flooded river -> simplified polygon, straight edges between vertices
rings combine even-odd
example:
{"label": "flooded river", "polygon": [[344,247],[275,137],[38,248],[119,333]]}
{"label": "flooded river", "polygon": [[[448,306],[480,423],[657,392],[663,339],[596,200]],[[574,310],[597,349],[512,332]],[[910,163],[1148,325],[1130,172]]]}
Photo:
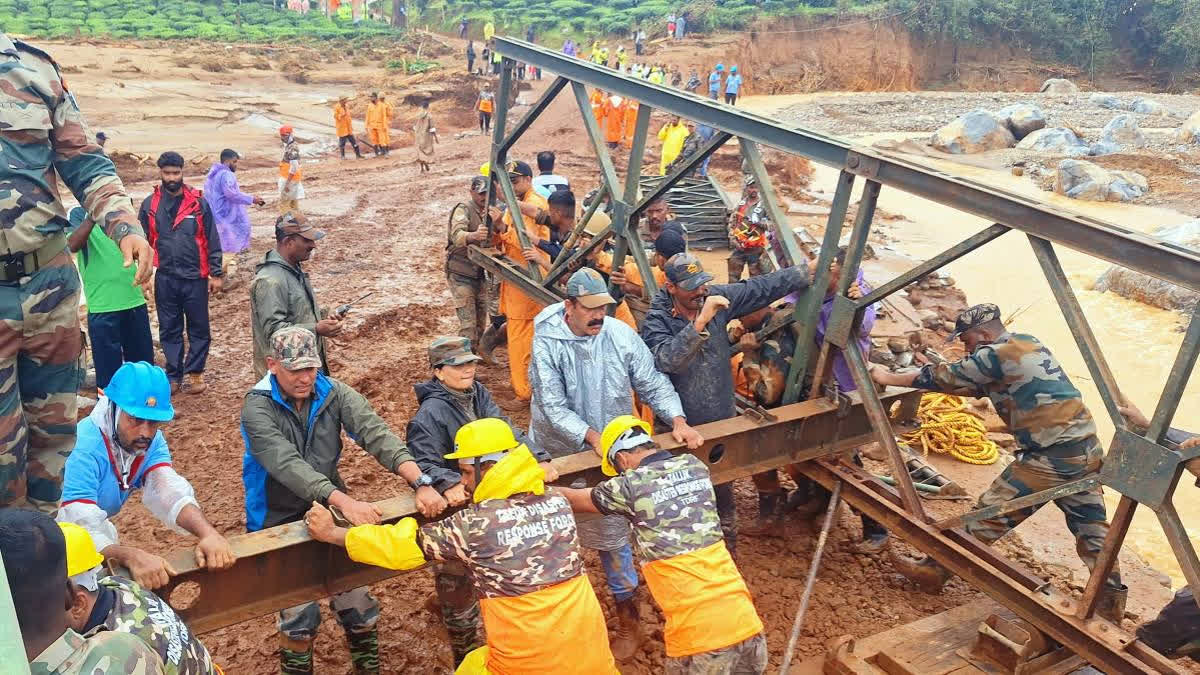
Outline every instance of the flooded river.
{"label": "flooded river", "polygon": [[[1007,317],[1024,308],[1010,326],[1015,330],[1034,334],[1051,347],[1081,391],[1098,422],[1102,439],[1107,445],[1114,429],[1079,351],[1024,234],[1014,230],[945,268],[972,302],[995,302]],[[1108,263],[1058,245],[1059,258],[1122,391],[1150,416],[1182,340],[1183,315],[1091,290],[1094,280],[1108,268]],[[886,186],[880,193],[878,208],[908,218],[889,231],[899,251],[924,260],[990,225],[988,221]],[[1191,218],[1175,211],[1135,205],[1076,201],[1040,190],[1031,180],[999,171],[923,157],[911,158],[937,169],[1020,194],[1032,196],[1052,205],[1145,232]],[[1126,541],[1155,567],[1168,573],[1177,587],[1185,582],[1154,514],[1148,508],[1139,508]],[[1200,547],[1200,491],[1193,487],[1190,477],[1184,477],[1177,490],[1175,503],[1195,545]],[[1177,411],[1176,426],[1195,428],[1200,415],[1200,378],[1193,377]],[[814,164],[816,170],[812,187],[833,196],[838,171]],[[1107,490],[1110,518],[1119,496]],[[879,139],[880,135],[855,140],[867,144]]]}

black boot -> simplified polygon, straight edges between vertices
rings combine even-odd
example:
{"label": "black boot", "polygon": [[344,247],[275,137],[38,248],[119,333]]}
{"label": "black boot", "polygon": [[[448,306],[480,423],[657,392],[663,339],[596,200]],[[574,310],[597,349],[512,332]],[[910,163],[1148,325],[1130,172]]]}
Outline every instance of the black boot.
{"label": "black boot", "polygon": [[1097,615],[1110,621],[1119,626],[1124,618],[1128,591],[1128,587],[1123,584],[1118,589],[1106,584],[1097,603],[1096,610]]}
{"label": "black boot", "polygon": [[780,525],[780,508],[785,498],[783,490],[759,493],[758,498],[759,513],[755,522],[744,528],[745,533],[752,536],[782,536]]}

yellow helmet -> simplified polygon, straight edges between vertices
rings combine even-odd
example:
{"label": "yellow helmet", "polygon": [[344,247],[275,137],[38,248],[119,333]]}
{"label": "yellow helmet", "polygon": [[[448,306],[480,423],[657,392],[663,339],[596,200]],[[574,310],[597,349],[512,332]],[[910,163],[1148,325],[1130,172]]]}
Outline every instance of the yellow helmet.
{"label": "yellow helmet", "polygon": [[67,571],[69,578],[88,571],[103,563],[104,557],[96,549],[90,534],[82,527],[74,523],[60,522],[58,524],[63,533],[66,545],[67,565]]}
{"label": "yellow helmet", "polygon": [[484,176],[490,176],[490,161],[486,161],[480,165],[480,174]]}
{"label": "yellow helmet", "polygon": [[[510,426],[503,420],[496,418],[482,418],[461,426],[455,436],[454,452],[443,456],[450,459],[480,458],[481,461],[497,461],[507,452],[523,446],[517,441]],[[493,459],[490,455],[497,455]]]}
{"label": "yellow helmet", "polygon": [[[652,429],[648,423],[632,415],[622,415],[609,422],[605,427],[601,435],[601,468],[604,475],[611,476],[618,475],[613,459],[616,452],[627,450],[650,441]],[[642,434],[636,433],[639,429],[648,437],[643,440],[639,440]]]}

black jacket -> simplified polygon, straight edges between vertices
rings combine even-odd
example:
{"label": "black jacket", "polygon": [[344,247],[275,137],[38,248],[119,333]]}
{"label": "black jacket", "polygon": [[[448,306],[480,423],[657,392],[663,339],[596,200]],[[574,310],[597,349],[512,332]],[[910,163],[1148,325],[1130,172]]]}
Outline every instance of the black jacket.
{"label": "black jacket", "polygon": [[[444,492],[460,482],[461,476],[458,471],[457,460],[445,459],[444,455],[451,453],[454,447],[454,438],[459,428],[470,421],[454,400],[452,396],[438,380],[432,379],[413,386],[420,407],[407,426],[406,445],[422,472],[433,478],[435,488],[440,492]],[[477,418],[499,418],[512,425],[511,421],[496,404],[487,389],[478,381],[473,386],[473,407]],[[513,426],[513,431],[517,441],[526,444],[539,462],[549,461],[552,457],[548,453],[532,444],[524,431]]]}
{"label": "black jacket", "polygon": [[[154,252],[155,264],[159,272],[183,279],[203,279],[222,276],[222,247],[211,209],[198,190],[186,185],[180,195],[172,196],[159,186],[143,200],[138,216]],[[158,198],[157,212],[152,226],[150,213],[157,194]],[[181,205],[187,205],[188,212],[176,223]]]}

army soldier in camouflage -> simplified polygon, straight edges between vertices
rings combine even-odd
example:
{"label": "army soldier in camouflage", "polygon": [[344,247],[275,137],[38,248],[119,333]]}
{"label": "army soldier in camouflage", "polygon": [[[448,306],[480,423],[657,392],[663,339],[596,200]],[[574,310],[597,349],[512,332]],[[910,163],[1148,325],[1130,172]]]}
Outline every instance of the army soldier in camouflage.
{"label": "army soldier in camouflage", "polygon": [[67,611],[71,628],[86,638],[108,631],[128,633],[137,637],[158,654],[168,675],[220,675],[208,651],[195,634],[190,631],[180,616],[160,597],[131,580],[116,576],[101,577],[104,556],[98,552],[88,532],[77,524],[59,522],[66,542],[67,570],[72,586],[72,604]]}
{"label": "army soldier in camouflage", "polygon": [[126,268],[137,261],[136,285],[149,279],[152,253],[111,160],[89,138],[83,117],[50,55],[0,32],[0,157],[0,290],[0,391],[5,391],[0,416],[0,506],[25,506],[53,513],[60,498],[63,464],[75,442],[76,393],[82,377],[78,305],[81,283],[67,246],[68,215],[59,195],[59,177],[103,232],[119,246]]}
{"label": "army soldier in camouflage", "polygon": [[[451,212],[448,225],[445,271],[459,321],[459,334],[477,345],[481,345],[486,331],[489,344],[494,342],[497,329],[488,319],[499,314],[498,293],[485,270],[468,259],[467,250],[468,245],[485,245],[490,236],[486,222],[487,212],[488,179],[484,176],[473,176],[469,186],[469,200],[455,205]],[[484,355],[490,354],[489,348]]]}
{"label": "army soldier in camouflage", "polygon": [[[405,446],[363,396],[345,384],[320,373],[321,361],[314,332],[297,325],[279,329],[271,338],[272,351],[266,360],[269,372],[246,396],[242,410],[242,429],[246,447],[243,460],[247,531],[254,531],[300,520],[313,502],[322,502],[338,509],[352,525],[378,523],[382,513],[374,504],[351,497],[337,470],[344,432],[388,470],[403,477],[414,490],[419,512],[431,518],[446,508],[446,502],[431,486],[432,480],[420,470]],[[334,595],[329,603],[346,633],[356,674],[379,673],[377,621],[380,607],[365,586]],[[279,615],[281,673],[313,673],[313,642],[321,622],[320,606],[314,601],[282,610]]]}
{"label": "army soldier in camouflage", "polygon": [[[910,373],[892,373],[877,365],[871,369],[872,380],[883,385],[911,387],[970,397],[988,397],[1020,445],[1014,460],[979,498],[976,508],[991,506],[1048,489],[1098,472],[1104,458],[1094,421],[1080,394],[1050,350],[1032,335],[1009,333],[1002,321],[1000,310],[995,304],[979,304],[961,312],[950,340],[961,338],[968,355],[957,362],[926,366]],[[1100,486],[1055,500],[1076,540],[1077,552],[1089,569],[1093,568],[1109,529]],[[929,557],[915,563],[893,555],[897,568],[927,592],[938,592],[951,575]],[[982,521],[968,523],[965,530],[986,543],[993,543],[1034,513],[1040,507],[1034,506]],[[1097,612],[1109,620],[1122,621],[1128,588],[1121,583],[1118,569],[1115,565],[1101,596]]]}
{"label": "army soldier in camouflage", "polygon": [[[67,575],[66,545],[62,530],[47,514],[15,508],[0,508],[0,552],[30,670],[33,675],[94,675],[98,673],[120,673],[128,675],[160,675],[165,672],[160,657],[142,641],[128,633],[104,631],[86,640],[70,627],[66,608],[70,606],[74,587]],[[6,673],[10,669],[1,665]]]}
{"label": "army soldier in camouflage", "polygon": [[763,673],[767,665],[767,650],[761,622],[744,581],[726,547],[708,467],[693,454],[672,455],[653,442],[649,424],[629,414],[612,420],[604,429],[600,448],[602,472],[611,478],[590,489],[561,488],[575,512],[622,516],[630,521],[646,582],[665,617],[666,672],[684,674],[735,673]]}
{"label": "army soldier in camouflage", "polygon": [[574,673],[617,674],[609,643],[602,610],[585,572],[573,514],[567,501],[556,488],[546,488],[543,470],[527,446],[517,441],[510,427],[500,419],[485,418],[463,425],[455,435],[455,450],[445,458],[457,460],[462,481],[473,503],[446,519],[419,527],[413,518],[405,518],[393,525],[360,525],[348,529],[335,526],[329,511],[316,502],[305,517],[312,538],[346,547],[350,559],[391,569],[413,569],[431,561],[458,561],[466,566],[479,596],[488,644],[470,653],[456,673],[510,675]]}

